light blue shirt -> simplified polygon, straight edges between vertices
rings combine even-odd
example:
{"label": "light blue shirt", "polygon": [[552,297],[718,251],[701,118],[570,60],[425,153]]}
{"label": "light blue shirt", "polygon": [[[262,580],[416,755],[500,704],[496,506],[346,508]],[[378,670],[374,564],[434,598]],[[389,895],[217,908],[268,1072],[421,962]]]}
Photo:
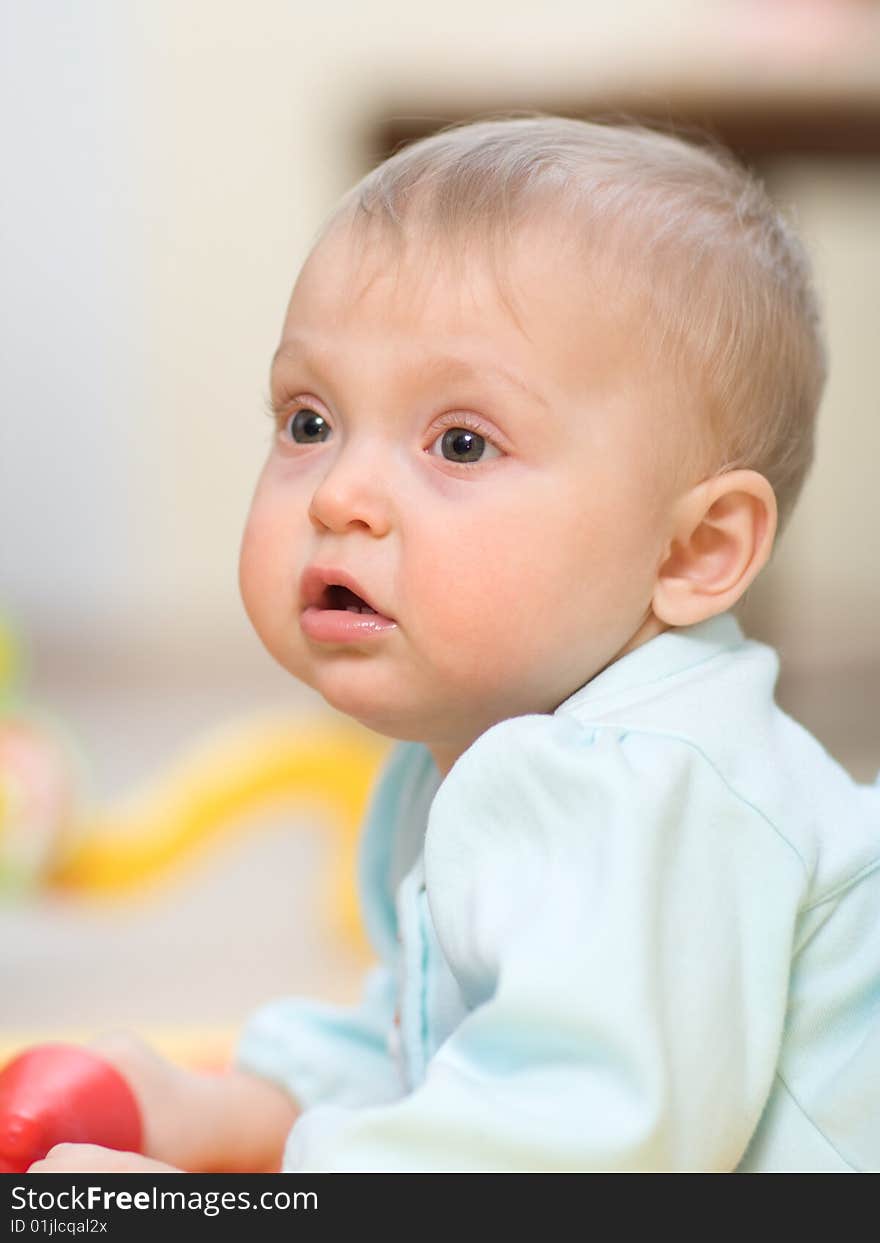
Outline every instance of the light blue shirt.
{"label": "light blue shirt", "polygon": [[746,638],[728,613],[687,628],[665,632],[612,664],[549,714],[514,717],[492,726],[463,753],[442,782],[427,748],[411,741],[395,746],[375,788],[361,849],[361,891],[367,928],[380,960],[367,976],[362,1003],[352,1009],[299,999],[278,1000],[260,1009],[242,1034],[237,1063],[286,1087],[305,1108],[287,1142],[283,1169],[294,1171],[880,1171],[880,784],[860,785],[773,700],[779,658],[770,647]]}

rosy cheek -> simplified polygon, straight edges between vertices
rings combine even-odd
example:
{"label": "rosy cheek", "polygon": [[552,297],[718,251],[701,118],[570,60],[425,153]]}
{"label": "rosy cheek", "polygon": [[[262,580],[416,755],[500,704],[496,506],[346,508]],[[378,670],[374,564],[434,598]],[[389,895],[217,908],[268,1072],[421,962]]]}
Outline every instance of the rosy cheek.
{"label": "rosy cheek", "polygon": [[248,528],[243,539],[240,553],[238,578],[240,594],[246,611],[252,622],[255,622],[255,606],[258,600],[258,594],[255,573],[256,564],[253,552],[253,541]]}
{"label": "rosy cheek", "polygon": [[247,520],[241,544],[239,563],[239,587],[246,611],[253,622],[271,603],[272,579],[277,573],[277,556],[276,541],[274,537],[275,527],[266,508],[255,501]]}

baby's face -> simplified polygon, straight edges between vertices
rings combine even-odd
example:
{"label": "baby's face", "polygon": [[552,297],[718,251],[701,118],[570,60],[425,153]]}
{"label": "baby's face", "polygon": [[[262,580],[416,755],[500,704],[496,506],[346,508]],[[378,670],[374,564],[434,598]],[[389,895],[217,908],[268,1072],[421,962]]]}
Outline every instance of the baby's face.
{"label": "baby's face", "polygon": [[[241,586],[246,609],[264,644],[282,665],[338,709],[384,735],[426,742],[443,774],[470,743],[499,719],[549,711],[620,655],[665,629],[650,610],[674,490],[661,469],[663,429],[656,388],[645,377],[626,326],[608,315],[602,297],[586,292],[582,269],[547,230],[519,232],[506,268],[516,302],[514,319],[488,265],[476,259],[456,281],[436,249],[413,241],[398,267],[386,247],[359,245],[335,228],[311,254],[294,288],[271,378],[278,427],[249,514],[241,555]],[[369,633],[344,635],[325,628],[316,609],[305,615],[301,577],[312,566],[345,571],[392,626],[374,618]],[[332,594],[318,603],[343,606]]]}

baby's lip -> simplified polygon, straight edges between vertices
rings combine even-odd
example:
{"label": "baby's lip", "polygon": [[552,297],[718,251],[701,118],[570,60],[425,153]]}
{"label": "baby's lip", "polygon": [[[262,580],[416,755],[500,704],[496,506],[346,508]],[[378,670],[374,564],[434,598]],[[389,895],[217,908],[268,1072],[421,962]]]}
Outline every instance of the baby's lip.
{"label": "baby's lip", "polygon": [[306,568],[301,578],[300,601],[302,609],[313,607],[326,607],[327,590],[330,585],[343,586],[353,592],[378,614],[393,620],[366,592],[354,576],[343,569],[335,567],[314,565]]}

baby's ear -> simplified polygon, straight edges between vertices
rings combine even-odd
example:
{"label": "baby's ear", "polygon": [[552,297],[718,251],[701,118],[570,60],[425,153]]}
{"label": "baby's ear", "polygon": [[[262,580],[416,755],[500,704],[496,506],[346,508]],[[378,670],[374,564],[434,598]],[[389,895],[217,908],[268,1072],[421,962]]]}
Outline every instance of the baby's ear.
{"label": "baby's ear", "polygon": [[689,626],[730,609],[741,597],[770,557],[777,528],[777,506],[774,491],[766,478],[754,470],[739,469],[713,476],[692,489],[678,500],[673,516],[673,531],[658,573],[652,604],[657,617],[671,626]]}

